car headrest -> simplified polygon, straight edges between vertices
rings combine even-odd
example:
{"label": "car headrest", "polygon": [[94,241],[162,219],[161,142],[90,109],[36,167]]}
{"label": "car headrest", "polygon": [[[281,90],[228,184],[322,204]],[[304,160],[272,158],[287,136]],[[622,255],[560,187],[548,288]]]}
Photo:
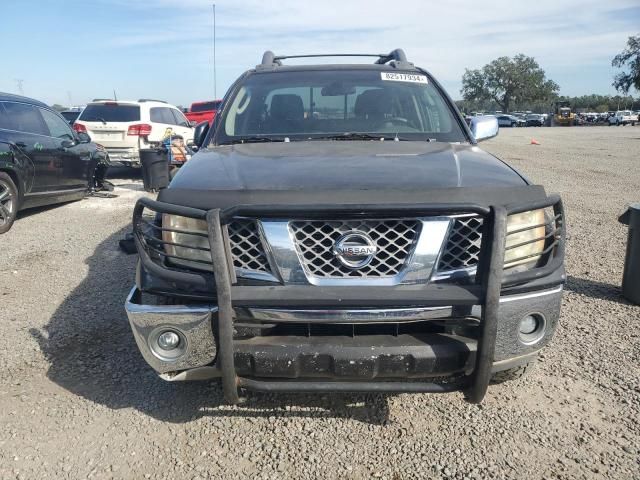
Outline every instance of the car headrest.
{"label": "car headrest", "polygon": [[372,90],[367,90],[360,94],[356,99],[354,110],[355,115],[359,117],[370,116],[382,116],[385,114],[390,114],[392,110],[391,105],[391,99],[387,92],[383,89],[370,89]]}
{"label": "car headrest", "polygon": [[303,120],[304,116],[304,108],[302,99],[299,95],[291,94],[277,94],[272,97],[270,109],[270,116],[273,118],[283,120],[294,121]]}

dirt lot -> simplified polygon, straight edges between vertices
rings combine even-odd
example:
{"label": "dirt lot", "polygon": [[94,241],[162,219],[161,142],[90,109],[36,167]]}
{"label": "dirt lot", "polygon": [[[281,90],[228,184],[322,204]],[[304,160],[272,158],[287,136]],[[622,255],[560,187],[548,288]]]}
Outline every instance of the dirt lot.
{"label": "dirt lot", "polygon": [[[628,304],[619,290],[627,230],[616,221],[626,202],[640,201],[640,127],[506,129],[483,147],[507,160],[532,179],[565,197],[570,233],[567,267],[569,277],[558,334],[529,378],[491,388],[483,406],[465,404],[461,394],[377,396],[268,396],[253,394],[242,407],[225,407],[217,384],[168,384],[158,379],[137,352],[122,305],[133,281],[135,257],[119,253],[117,242],[128,231],[133,201],[142,193],[139,179],[115,178],[117,198],[92,198],[76,203],[24,213],[9,234],[0,237],[0,478],[332,478],[339,479],[472,478],[640,478],[640,307]],[[533,136],[541,145],[529,145]]]}

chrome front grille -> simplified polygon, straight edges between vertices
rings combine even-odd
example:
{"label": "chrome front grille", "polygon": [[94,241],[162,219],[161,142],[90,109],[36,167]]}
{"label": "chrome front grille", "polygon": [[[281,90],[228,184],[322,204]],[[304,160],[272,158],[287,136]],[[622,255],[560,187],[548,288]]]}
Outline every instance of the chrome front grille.
{"label": "chrome front grille", "polygon": [[446,272],[477,267],[481,248],[483,220],[481,217],[473,216],[468,217],[461,217],[453,219],[453,224],[444,250],[442,254],[437,268],[438,272]]}
{"label": "chrome front grille", "polygon": [[[373,278],[392,277],[401,272],[415,247],[421,224],[418,220],[372,219],[370,220],[325,220],[293,221],[289,224],[295,246],[303,267],[310,276],[322,278]],[[364,232],[375,242],[377,249],[375,256],[368,265],[358,269],[348,268],[338,261],[333,251],[335,243],[341,236],[350,231]]]}
{"label": "chrome front grille", "polygon": [[235,268],[246,270],[262,272],[269,272],[270,268],[261,239],[256,221],[249,219],[234,219],[228,226],[228,233],[230,246],[230,250],[233,262]]}

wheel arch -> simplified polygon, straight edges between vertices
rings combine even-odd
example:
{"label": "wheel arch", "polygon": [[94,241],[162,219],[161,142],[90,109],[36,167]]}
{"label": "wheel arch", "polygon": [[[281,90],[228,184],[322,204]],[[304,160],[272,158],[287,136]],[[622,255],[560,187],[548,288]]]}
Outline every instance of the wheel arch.
{"label": "wheel arch", "polygon": [[15,185],[17,189],[18,193],[18,210],[22,204],[24,197],[24,185],[22,181],[21,177],[18,171],[14,168],[13,168],[8,164],[4,162],[0,162],[0,172],[5,173],[9,176]]}

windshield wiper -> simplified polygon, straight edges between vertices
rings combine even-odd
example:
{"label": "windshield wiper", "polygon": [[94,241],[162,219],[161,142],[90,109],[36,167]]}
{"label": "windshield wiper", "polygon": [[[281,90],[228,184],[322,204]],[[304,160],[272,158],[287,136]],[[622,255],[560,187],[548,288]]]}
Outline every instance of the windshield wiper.
{"label": "windshield wiper", "polygon": [[266,137],[254,136],[252,137],[244,137],[230,140],[225,142],[221,142],[220,145],[227,145],[236,144],[251,143],[274,142],[285,142],[289,140],[286,138],[278,138]]}
{"label": "windshield wiper", "polygon": [[396,139],[399,141],[405,141],[409,139],[391,135],[378,135],[365,133],[353,132],[344,132],[346,133],[314,137],[310,137],[311,140],[315,140],[319,139],[324,140],[377,140],[375,141],[388,140],[395,141]]}
{"label": "windshield wiper", "polygon": [[85,119],[85,121],[93,121],[97,120],[101,122],[105,125],[107,124],[106,120],[101,117],[92,117],[88,119]]}

